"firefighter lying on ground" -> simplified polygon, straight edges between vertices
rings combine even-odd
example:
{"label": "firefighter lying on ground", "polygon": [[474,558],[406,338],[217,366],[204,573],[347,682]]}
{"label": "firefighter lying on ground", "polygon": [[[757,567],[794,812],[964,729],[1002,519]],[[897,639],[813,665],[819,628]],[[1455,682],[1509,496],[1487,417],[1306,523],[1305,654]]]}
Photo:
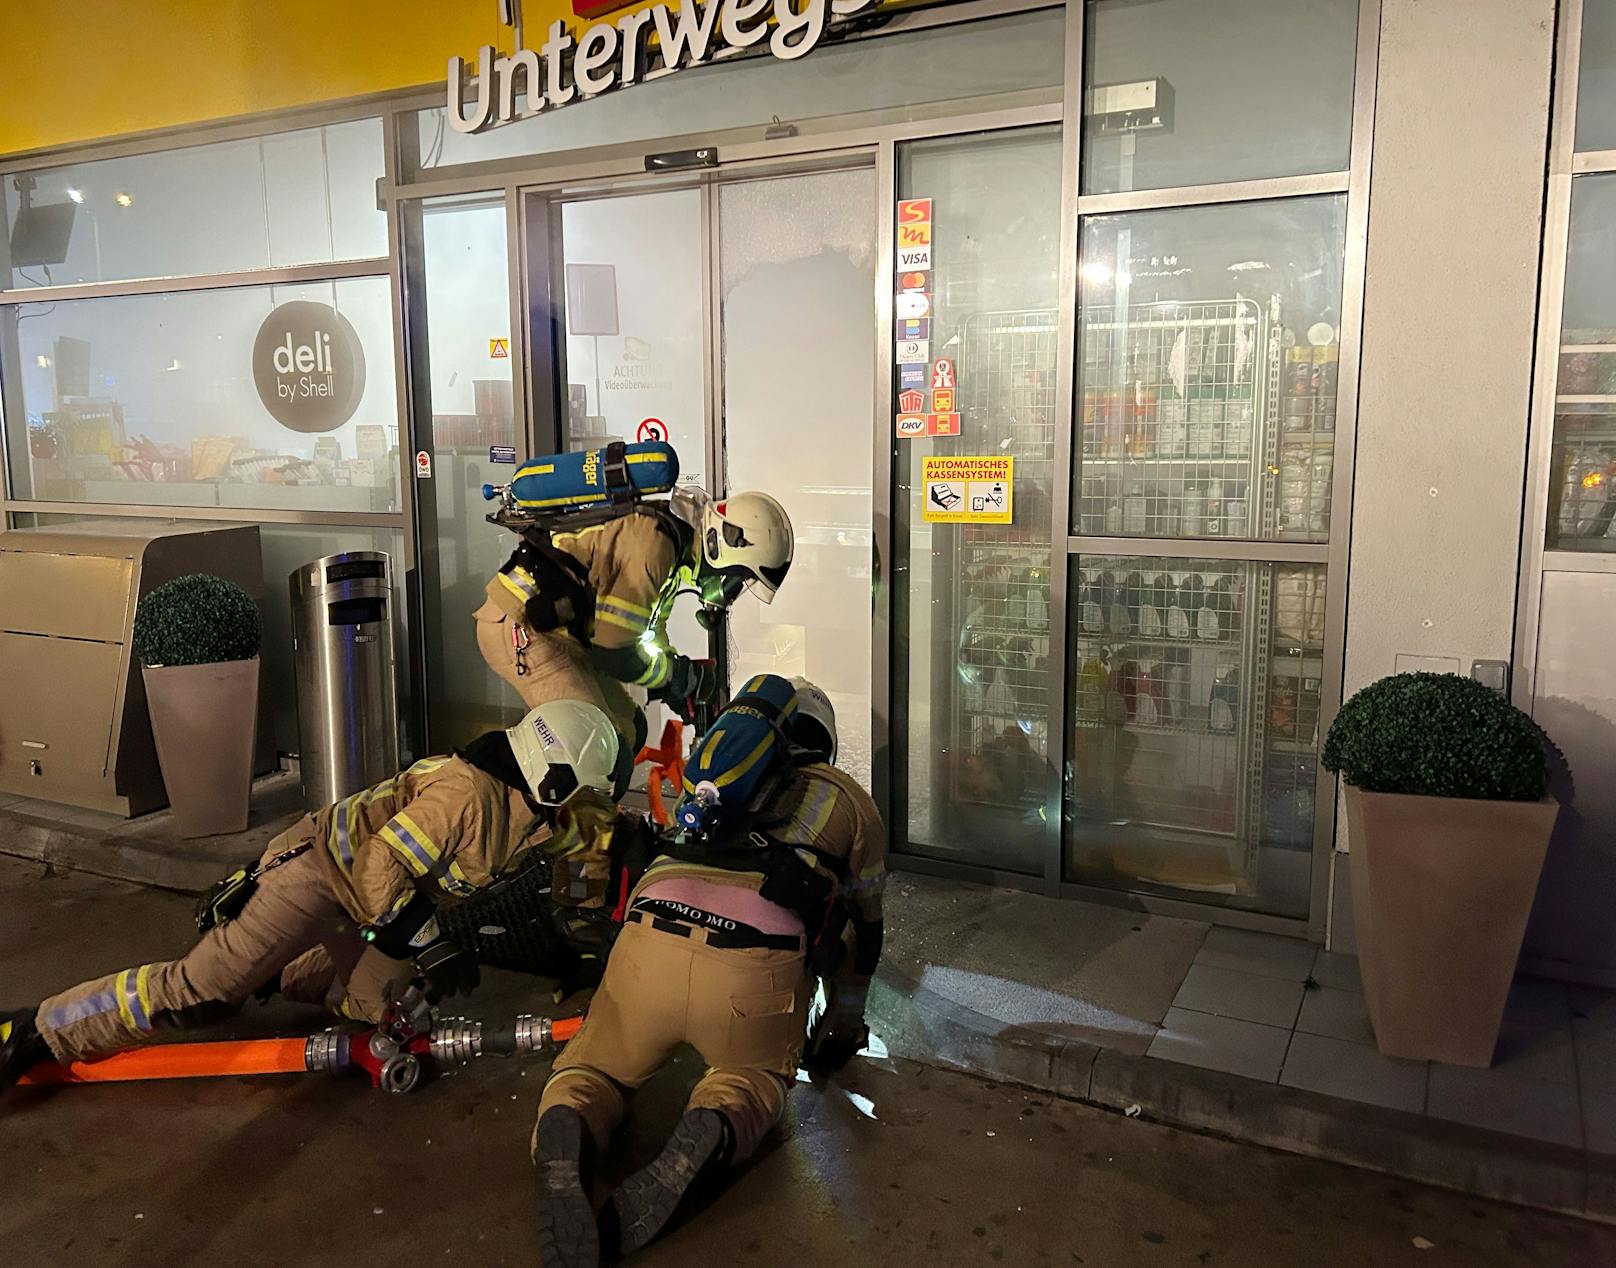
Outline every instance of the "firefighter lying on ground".
{"label": "firefighter lying on ground", "polygon": [[479,649],[494,672],[513,687],[530,708],[556,698],[586,699],[605,711],[635,754],[646,740],[645,720],[624,687],[634,685],[681,710],[688,701],[708,701],[717,685],[713,664],[668,650],[666,627],[677,593],[695,591],[705,608],[701,618],[709,624],[747,588],[770,604],[794,557],[792,528],[782,505],[764,493],[742,492],[716,504],[698,490],[684,488],[668,502],[634,502],[617,517],[573,532],[530,532],[486,588],[487,599],[475,614]]}
{"label": "firefighter lying on ground", "polygon": [[[764,783],[735,832],[715,834],[700,850],[687,837],[667,838],[629,896],[626,918],[583,1028],[558,1059],[542,1097],[532,1145],[538,1178],[541,1263],[568,1267],[597,1264],[602,1240],[626,1255],[656,1238],[688,1195],[747,1160],[782,1116],[786,1094],[802,1061],[819,1076],[841,1069],[865,1043],[864,1004],[881,949],[885,840],[880,816],[868,793],[835,766],[835,717],[822,691],[798,680],[795,707],[779,720],[796,750],[779,776]],[[661,1156],[620,1185],[597,1220],[586,1186],[590,1162],[625,1115],[625,1094],[648,1082],[682,1042],[694,1046],[708,1065]],[[810,1036],[804,1032],[817,976],[825,981],[829,1003]],[[697,744],[698,753],[731,715],[728,710]]]}
{"label": "firefighter lying on ground", "polygon": [[478,984],[476,959],[441,936],[434,897],[464,897],[487,885],[531,847],[557,853],[581,849],[616,813],[611,801],[627,783],[615,730],[602,712],[589,703],[561,699],[535,709],[511,730],[488,732],[451,756],[425,759],[386,781],[302,819],[271,842],[253,873],[239,872],[205,894],[197,912],[204,937],[181,959],[132,967],[74,987],[29,1010],[7,1015],[0,1050],[0,1089],[41,1059],[90,1060],[150,1041],[159,1029],[204,1025],[230,1015],[254,993],[325,1005],[346,1018],[376,1022],[414,979],[430,1003]]}

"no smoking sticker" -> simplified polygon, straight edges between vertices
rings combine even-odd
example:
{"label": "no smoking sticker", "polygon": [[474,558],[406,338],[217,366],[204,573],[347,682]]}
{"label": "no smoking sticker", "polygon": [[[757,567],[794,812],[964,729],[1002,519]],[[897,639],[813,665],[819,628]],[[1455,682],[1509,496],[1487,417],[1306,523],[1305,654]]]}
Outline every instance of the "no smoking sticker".
{"label": "no smoking sticker", "polygon": [[415,471],[417,479],[432,479],[432,457],[427,451],[418,451],[415,456]]}

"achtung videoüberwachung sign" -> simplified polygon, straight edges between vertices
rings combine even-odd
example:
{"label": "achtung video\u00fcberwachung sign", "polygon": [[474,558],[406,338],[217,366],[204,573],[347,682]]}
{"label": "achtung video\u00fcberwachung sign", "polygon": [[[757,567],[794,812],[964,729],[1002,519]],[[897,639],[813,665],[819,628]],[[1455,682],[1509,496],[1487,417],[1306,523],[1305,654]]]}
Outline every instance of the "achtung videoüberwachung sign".
{"label": "achtung video\u00fcberwachung sign", "polygon": [[456,132],[475,133],[641,81],[649,81],[767,41],[772,56],[785,62],[805,56],[819,44],[829,22],[869,9],[877,0],[800,0],[800,8],[787,0],[686,0],[676,8],[664,3],[590,26],[575,40],[560,20],[550,24],[545,41],[537,51],[525,47],[504,56],[490,43],[477,51],[474,102],[468,101],[467,61],[458,55],[449,58],[447,74],[447,116]]}

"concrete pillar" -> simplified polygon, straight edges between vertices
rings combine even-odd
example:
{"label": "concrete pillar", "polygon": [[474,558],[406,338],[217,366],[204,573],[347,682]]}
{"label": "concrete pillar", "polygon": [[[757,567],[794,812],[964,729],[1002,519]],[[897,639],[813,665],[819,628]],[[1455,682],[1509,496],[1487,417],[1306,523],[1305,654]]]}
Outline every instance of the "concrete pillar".
{"label": "concrete pillar", "polygon": [[[1346,631],[1345,694],[1401,669],[1469,670],[1474,659],[1508,659],[1511,655],[1543,213],[1555,26],[1554,0],[1383,0],[1367,251],[1367,269]],[[1349,950],[1351,934],[1344,859],[1337,855],[1331,944]]]}

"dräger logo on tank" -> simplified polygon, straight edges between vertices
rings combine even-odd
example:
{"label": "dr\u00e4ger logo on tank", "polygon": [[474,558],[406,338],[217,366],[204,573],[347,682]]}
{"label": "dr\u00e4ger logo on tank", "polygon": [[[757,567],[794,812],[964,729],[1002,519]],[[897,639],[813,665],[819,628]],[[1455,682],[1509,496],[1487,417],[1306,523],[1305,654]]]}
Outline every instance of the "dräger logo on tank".
{"label": "dr\u00e4ger logo on tank", "polygon": [[330,432],[347,422],[357,409],[365,384],[365,364],[361,344],[351,323],[331,306],[309,301],[294,301],[277,307],[267,316],[255,339],[252,357],[253,380],[264,407],[284,426],[303,433]]}

